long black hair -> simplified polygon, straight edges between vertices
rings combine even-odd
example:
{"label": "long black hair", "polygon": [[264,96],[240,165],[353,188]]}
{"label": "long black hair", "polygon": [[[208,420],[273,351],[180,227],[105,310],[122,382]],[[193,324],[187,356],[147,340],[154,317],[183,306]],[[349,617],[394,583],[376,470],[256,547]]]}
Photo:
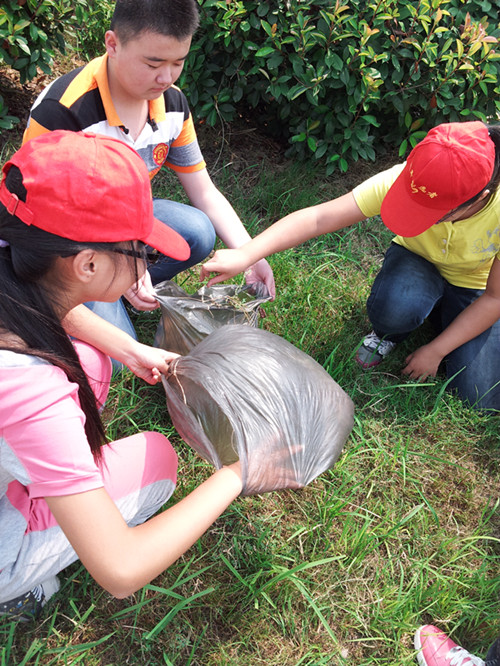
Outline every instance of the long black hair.
{"label": "long black hair", "polygon": [[[105,430],[99,412],[95,397],[74,347],[56,313],[57,303],[44,286],[42,278],[49,272],[57,258],[73,256],[85,249],[111,251],[120,244],[114,243],[81,243],[69,240],[44,231],[33,225],[27,225],[7,211],[6,207],[0,204],[0,237],[7,245],[0,247],[0,334],[12,333],[24,342],[23,347],[5,342],[0,344],[0,348],[25,353],[39,357],[62,369],[70,381],[78,384],[80,405],[85,415],[85,430],[90,448],[96,460],[101,459],[101,445],[106,442]],[[22,200],[26,202],[26,190],[23,184],[20,170],[12,165],[7,175],[5,185]],[[135,268],[136,278],[138,273],[136,264]]]}

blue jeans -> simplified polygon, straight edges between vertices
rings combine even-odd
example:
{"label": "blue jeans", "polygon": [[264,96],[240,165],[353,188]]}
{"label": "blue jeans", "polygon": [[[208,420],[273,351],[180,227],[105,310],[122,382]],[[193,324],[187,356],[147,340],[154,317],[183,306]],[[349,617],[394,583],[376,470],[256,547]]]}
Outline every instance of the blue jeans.
{"label": "blue jeans", "polygon": [[[381,270],[375,279],[367,304],[368,314],[376,335],[397,343],[402,341],[428,318],[435,326],[439,335],[465,308],[482,294],[482,290],[469,289],[454,286],[444,279],[432,263],[397,244],[393,243],[387,251]],[[500,321],[497,321],[492,327],[450,353],[445,359],[446,376],[451,379],[448,388],[457,392],[462,400],[479,409],[500,409]]]}
{"label": "blue jeans", "polygon": [[[205,259],[213,248],[216,237],[214,228],[209,218],[200,210],[191,206],[168,200],[160,199],[153,199],[153,210],[156,218],[178,232],[189,243],[192,253],[187,261],[177,261],[167,257],[158,261],[154,266],[148,267],[154,285],[170,278]],[[87,307],[107,321],[113,324],[137,340],[137,336],[122,299],[112,303],[96,302],[84,303]],[[114,369],[120,369],[121,365],[113,360]]]}
{"label": "blue jeans", "polygon": [[188,242],[192,253],[187,261],[179,261],[166,257],[149,268],[150,274],[154,285],[165,280],[169,280],[179,273],[199,263],[209,255],[214,246],[216,238],[215,230],[208,216],[198,209],[191,206],[168,200],[160,199],[154,199],[153,204],[154,215],[159,220],[175,230]]}
{"label": "blue jeans", "polygon": [[485,666],[500,666],[500,636],[492,645],[489,650],[485,660]]}

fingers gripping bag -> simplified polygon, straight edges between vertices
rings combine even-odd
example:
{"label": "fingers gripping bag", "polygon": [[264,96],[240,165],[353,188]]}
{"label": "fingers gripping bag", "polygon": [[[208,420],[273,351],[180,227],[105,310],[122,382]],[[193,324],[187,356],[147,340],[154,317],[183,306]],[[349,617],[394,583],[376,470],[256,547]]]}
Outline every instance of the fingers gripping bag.
{"label": "fingers gripping bag", "polygon": [[191,295],[172,281],[165,281],[156,286],[155,295],[160,304],[162,316],[155,335],[154,345],[179,354],[184,355],[212,331],[226,324],[245,324],[257,327],[261,312],[259,307],[271,297],[256,297],[246,286],[230,285],[217,285],[210,287],[204,286]]}
{"label": "fingers gripping bag", "polygon": [[174,360],[163,382],[167,398],[167,406],[174,425],[183,439],[216,468],[240,459],[243,479],[243,495],[257,494],[277,489],[304,487],[336,462],[353,426],[353,403],[344,391],[317,362],[282,338],[267,331],[243,325],[227,325],[211,333],[185,356]]}

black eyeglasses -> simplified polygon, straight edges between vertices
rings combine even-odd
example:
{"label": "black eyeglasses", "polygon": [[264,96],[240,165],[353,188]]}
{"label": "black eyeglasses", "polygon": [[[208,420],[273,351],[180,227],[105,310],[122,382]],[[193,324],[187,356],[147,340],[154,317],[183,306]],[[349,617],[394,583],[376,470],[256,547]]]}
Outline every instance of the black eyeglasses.
{"label": "black eyeglasses", "polygon": [[120,254],[132,257],[139,259],[146,260],[150,264],[155,264],[161,259],[163,255],[156,250],[148,251],[144,248],[135,250],[129,249],[123,249],[115,248],[110,251]]}

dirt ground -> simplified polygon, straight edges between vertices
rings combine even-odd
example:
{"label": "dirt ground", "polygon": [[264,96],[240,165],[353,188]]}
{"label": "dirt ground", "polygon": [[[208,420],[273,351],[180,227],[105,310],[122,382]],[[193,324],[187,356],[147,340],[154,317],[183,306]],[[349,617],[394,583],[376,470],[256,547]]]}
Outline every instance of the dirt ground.
{"label": "dirt ground", "polygon": [[0,92],[9,110],[9,114],[18,118],[20,122],[10,131],[0,130],[0,149],[10,142],[15,145],[20,141],[27,122],[31,106],[39,93],[55,78],[81,65],[82,61],[75,57],[67,57],[59,63],[54,63],[53,71],[49,76],[40,71],[34,79],[23,84],[20,83],[19,73],[11,68],[4,65],[0,66]]}

